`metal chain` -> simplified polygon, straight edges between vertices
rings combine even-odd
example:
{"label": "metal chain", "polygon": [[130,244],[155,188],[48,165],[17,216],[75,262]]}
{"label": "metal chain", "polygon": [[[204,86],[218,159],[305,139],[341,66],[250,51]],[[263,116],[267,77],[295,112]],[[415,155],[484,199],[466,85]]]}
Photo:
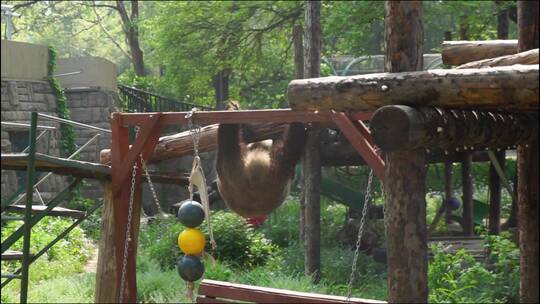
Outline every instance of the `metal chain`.
{"label": "metal chain", "polygon": [[131,240],[131,236],[130,232],[131,228],[132,214],[133,209],[134,197],[136,178],[136,173],[137,167],[136,163],[133,167],[131,182],[130,196],[129,201],[128,215],[126,229],[124,244],[123,258],[122,267],[120,287],[119,303],[123,303],[123,294],[125,286],[127,261],[128,255],[128,247]]}
{"label": "metal chain", "polygon": [[358,237],[356,242],[354,256],[348,285],[347,298],[349,301],[351,296],[352,290],[352,285],[354,281],[355,277],[356,266],[357,264],[362,237],[364,232],[364,228],[368,207],[369,203],[371,199],[371,189],[373,177],[373,170],[370,171],[367,184],[365,197],[362,212],[358,233]]}
{"label": "metal chain", "polygon": [[160,213],[163,212],[162,211],[158,197],[153,183],[152,183],[150,175],[147,168],[146,163],[142,155],[142,153],[140,156],[142,167],[145,173],[149,187],[150,187],[153,198],[159,214]]}

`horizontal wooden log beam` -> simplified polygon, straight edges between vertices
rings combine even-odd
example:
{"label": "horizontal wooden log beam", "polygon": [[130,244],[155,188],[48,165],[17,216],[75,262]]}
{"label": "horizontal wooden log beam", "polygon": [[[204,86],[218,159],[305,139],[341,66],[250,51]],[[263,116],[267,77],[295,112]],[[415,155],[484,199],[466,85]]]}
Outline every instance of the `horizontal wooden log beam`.
{"label": "horizontal wooden log beam", "polygon": [[488,40],[486,41],[444,41],[442,45],[442,59],[444,64],[453,65],[460,65],[469,62],[513,54],[517,53],[517,40]]}
{"label": "horizontal wooden log beam", "polygon": [[471,62],[458,66],[457,69],[481,68],[485,68],[501,66],[508,66],[518,64],[532,65],[533,64],[539,64],[539,49],[535,49],[523,52],[515,54],[503,56]]}
{"label": "horizontal wooden log beam", "polygon": [[[194,153],[193,143],[190,131],[186,131],[175,134],[161,137],[148,163],[154,163],[168,159],[190,155]],[[251,126],[250,131],[243,134],[244,139],[249,143],[274,138],[282,133],[286,124],[278,124],[266,123]],[[207,152],[216,150],[217,144],[217,137],[218,125],[214,124],[201,128],[199,142],[199,152]],[[100,162],[104,164],[110,163],[111,154],[110,149],[103,149],[100,154]]]}
{"label": "horizontal wooden log beam", "polygon": [[446,108],[485,109],[494,109],[514,111],[530,111],[537,110],[539,104],[538,87],[539,70],[538,65],[513,65],[515,66],[480,69],[446,70],[442,69],[413,72],[391,73],[382,73],[342,77],[337,76],[318,78],[293,80],[288,87],[288,97],[291,108],[298,111],[315,110],[323,111],[327,110],[344,111],[371,111],[386,105],[435,106]]}
{"label": "horizontal wooden log beam", "polygon": [[530,113],[500,113],[485,111],[453,110],[446,110],[437,108],[425,107],[416,109],[408,106],[396,105],[384,107],[376,111],[370,125],[374,142],[383,150],[387,152],[420,148],[438,148],[451,150],[458,149],[465,150],[506,147],[527,143],[536,138],[538,131],[538,115]]}

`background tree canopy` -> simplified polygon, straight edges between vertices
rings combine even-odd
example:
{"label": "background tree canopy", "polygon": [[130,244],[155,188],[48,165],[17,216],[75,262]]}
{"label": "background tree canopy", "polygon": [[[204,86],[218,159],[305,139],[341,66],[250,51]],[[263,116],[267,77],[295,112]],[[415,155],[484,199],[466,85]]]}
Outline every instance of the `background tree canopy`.
{"label": "background tree canopy", "polygon": [[[15,30],[12,40],[52,45],[57,49],[60,57],[97,56],[106,58],[117,64],[120,82],[202,105],[215,105],[214,78],[220,73],[229,83],[229,98],[239,100],[245,108],[276,108],[286,106],[286,88],[289,81],[294,78],[292,31],[293,25],[303,25],[303,1],[199,1],[195,2],[173,1],[1,1],[12,6],[20,16],[12,20]],[[383,54],[384,7],[383,1],[326,1],[322,5],[323,54],[326,58],[343,55],[357,56]],[[515,10],[515,1],[426,1],[424,5],[425,53],[438,52],[447,31],[455,41],[462,38],[472,40],[495,39],[497,35],[497,15],[502,10],[509,10],[511,21]],[[509,39],[517,36],[515,22],[509,21]],[[323,75],[331,73],[329,67],[322,67]],[[138,63],[145,67],[143,71],[134,68]],[[142,50],[142,55],[137,54],[137,47]],[[6,26],[2,23],[3,33]]]}

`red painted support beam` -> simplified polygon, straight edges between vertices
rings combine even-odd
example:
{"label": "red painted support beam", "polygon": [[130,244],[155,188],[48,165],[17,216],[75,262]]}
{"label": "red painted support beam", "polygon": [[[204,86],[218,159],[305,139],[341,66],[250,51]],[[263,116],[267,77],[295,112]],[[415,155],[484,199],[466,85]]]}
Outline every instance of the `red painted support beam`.
{"label": "red painted support beam", "polygon": [[384,182],[384,162],[377,153],[374,147],[370,143],[370,142],[362,133],[362,131],[358,130],[355,126],[344,113],[340,112],[341,113],[333,113],[331,117],[336,126],[340,129],[351,144],[361,155],[369,166],[380,179]]}
{"label": "red painted support beam", "polygon": [[[311,123],[323,123],[332,122],[331,116],[333,112],[327,111],[314,112],[312,111],[293,111],[289,109],[274,109],[272,110],[249,110],[227,111],[214,111],[194,112],[192,118],[194,123],[202,126],[217,123],[290,123],[294,122]],[[178,125],[188,123],[185,117],[188,112],[160,112],[160,124],[167,125]],[[158,113],[121,113],[122,125],[126,126],[142,124],[147,116]],[[348,114],[351,119],[356,120],[369,120],[373,114],[372,112],[357,112]]]}
{"label": "red painted support beam", "polygon": [[[113,195],[116,195],[120,189],[120,185],[127,179],[135,161],[139,159],[143,148],[147,151],[146,154],[152,153],[159,138],[161,127],[158,123],[160,119],[160,113],[154,113],[147,116],[141,124],[139,134],[135,140],[135,142],[129,150],[123,157],[120,166],[114,170],[118,170],[117,175],[117,180],[113,179]],[[145,159],[148,159],[149,155],[144,155]]]}

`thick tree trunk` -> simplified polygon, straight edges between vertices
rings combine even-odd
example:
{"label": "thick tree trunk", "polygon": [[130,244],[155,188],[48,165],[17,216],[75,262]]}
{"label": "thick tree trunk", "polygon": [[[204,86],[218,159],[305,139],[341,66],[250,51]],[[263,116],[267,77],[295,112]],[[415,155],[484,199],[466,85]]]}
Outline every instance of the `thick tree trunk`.
{"label": "thick tree trunk", "polygon": [[[516,66],[479,69],[447,70],[434,70],[414,72],[394,73],[385,73],[338,77],[337,76],[312,79],[294,80],[288,86],[289,105],[295,110],[320,110],[353,111],[374,110],[386,105],[434,106],[446,108],[479,109],[500,109],[516,111],[533,111],[538,109],[539,104],[538,65],[516,65]],[[408,57],[404,55],[398,58]]]}
{"label": "thick tree trunk", "polygon": [[[294,57],[295,79],[302,79],[304,74],[303,32],[303,29],[301,25],[295,25],[292,31],[292,35],[294,50]],[[300,204],[299,224],[300,224],[299,234],[299,238],[302,244],[304,244],[305,240],[305,188],[306,187],[302,186],[299,204]],[[300,178],[300,185],[304,185],[304,173]]]}
{"label": "thick tree trunk", "polygon": [[214,84],[216,103],[216,110],[223,110],[225,105],[225,101],[229,100],[229,81],[230,69],[224,69],[219,72],[214,77]]}
{"label": "thick tree trunk", "polygon": [[373,139],[377,146],[387,152],[405,149],[424,148],[432,148],[436,147],[448,150],[468,150],[477,149],[507,147],[529,142],[537,136],[538,128],[538,114],[518,113],[513,114],[484,111],[456,110],[448,110],[426,107],[414,108],[402,105],[384,106],[375,112],[370,124]]}
{"label": "thick tree trunk", "polygon": [[118,292],[118,287],[116,283],[116,274],[119,273],[116,263],[115,252],[114,227],[113,204],[111,182],[104,183],[103,207],[102,216],[101,231],[98,250],[98,260],[96,270],[95,299],[94,303],[116,303],[118,300],[117,296]]}
{"label": "thick tree trunk", "polygon": [[[428,298],[427,275],[427,242],[426,219],[425,184],[425,173],[426,169],[425,150],[406,150],[388,153],[386,159],[385,178],[386,234],[388,245],[387,255],[388,275],[388,301],[400,303],[427,302]],[[423,65],[422,47],[423,39],[422,14],[422,3],[418,1],[385,1],[385,71],[390,72],[397,72],[421,70]]]}
{"label": "thick tree trunk", "polygon": [[[148,163],[156,163],[165,160],[193,154],[193,143],[190,131],[187,131],[166,136],[160,138],[152,156]],[[243,134],[244,140],[249,143],[278,137],[284,131],[286,124],[264,123],[264,124],[251,125],[250,132]],[[217,146],[217,138],[218,124],[201,127],[199,145],[199,152],[207,152],[216,150]],[[103,149],[100,156],[103,163],[109,164],[111,155],[110,149]]]}
{"label": "thick tree trunk", "polygon": [[472,154],[466,152],[466,156],[462,164],[462,178],[463,196],[462,203],[463,213],[462,217],[463,229],[463,234],[466,236],[474,236],[474,224],[473,201],[473,188],[472,165]]}
{"label": "thick tree trunk", "polygon": [[442,59],[444,64],[453,65],[460,65],[469,62],[513,54],[517,53],[517,40],[498,40],[476,41],[444,41],[442,45]]}
{"label": "thick tree trunk", "polygon": [[[519,230],[520,248],[520,269],[521,273],[520,284],[520,302],[527,303],[538,303],[540,299],[538,286],[539,280],[539,230],[538,215],[539,193],[539,142],[537,140],[529,145],[523,145],[518,148],[518,172],[519,176],[518,195]],[[518,48],[520,52],[539,47],[539,1],[518,1],[518,34],[519,39]]]}
{"label": "thick tree trunk", "polygon": [[[320,193],[321,171],[319,145],[319,130],[308,130],[307,136],[307,140],[303,164],[304,175],[305,215],[305,270],[306,274],[312,276],[314,282],[318,282],[320,278]],[[320,17],[321,1],[306,1],[305,16],[304,55],[304,76],[309,77],[318,77],[320,73],[321,39],[321,28]]]}
{"label": "thick tree trunk", "polygon": [[123,30],[126,37],[127,42],[130,48],[131,59],[135,72],[136,76],[145,76],[146,74],[144,66],[144,58],[142,49],[140,48],[138,26],[139,9],[139,5],[138,1],[130,1],[131,5],[131,12],[129,15],[122,0],[116,0],[116,6],[121,18]]}
{"label": "thick tree trunk", "polygon": [[[499,177],[493,164],[490,161],[489,182],[489,195],[490,199],[489,204],[489,221],[488,230],[489,234],[496,235],[500,234],[500,226],[501,204],[501,181]],[[505,151],[496,152],[497,160],[503,169],[504,171],[505,163]]]}
{"label": "thick tree trunk", "polygon": [[500,0],[495,1],[498,12],[497,17],[497,38],[503,40],[508,39],[509,23],[509,14],[508,9],[503,9],[504,2]]}
{"label": "thick tree trunk", "polygon": [[539,63],[539,54],[538,49],[535,49],[511,55],[508,55],[494,58],[471,62],[458,66],[457,69],[485,68],[501,66],[508,66],[517,64],[521,64],[530,65]]}

